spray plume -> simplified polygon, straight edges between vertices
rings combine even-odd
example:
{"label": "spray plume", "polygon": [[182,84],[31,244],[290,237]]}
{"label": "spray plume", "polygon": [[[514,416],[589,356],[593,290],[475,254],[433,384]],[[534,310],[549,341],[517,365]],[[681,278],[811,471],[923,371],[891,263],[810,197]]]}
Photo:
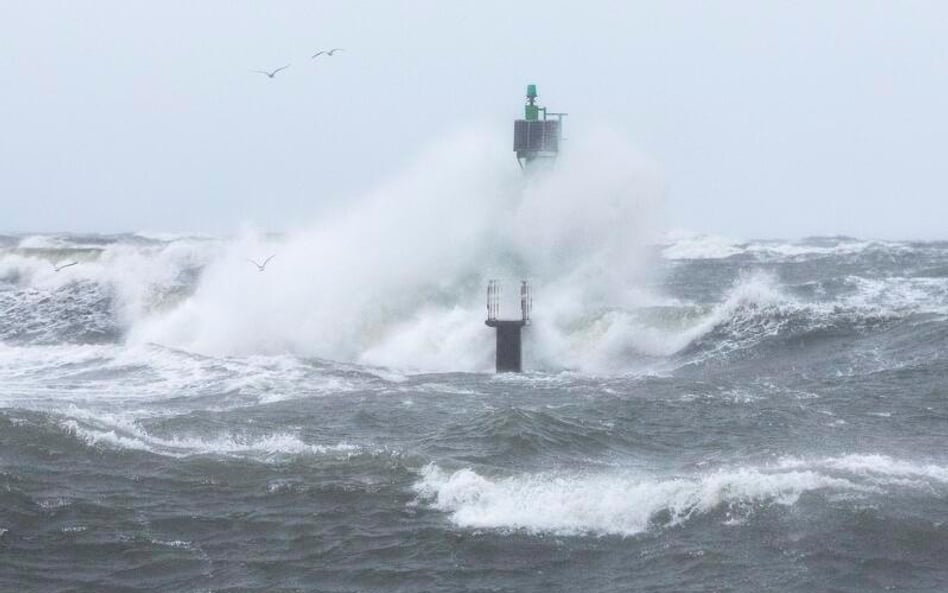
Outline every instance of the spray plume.
{"label": "spray plume", "polygon": [[[234,355],[288,353],[402,368],[433,370],[487,370],[491,367],[492,335],[484,326],[483,290],[488,278],[531,278],[538,295],[530,361],[534,368],[577,368],[611,366],[623,339],[610,333],[625,322],[610,312],[635,307],[645,273],[648,248],[657,240],[656,216],[662,194],[654,173],[619,137],[603,131],[572,140],[554,170],[524,177],[496,147],[506,144],[501,135],[472,129],[429,148],[408,171],[336,214],[274,241],[251,231],[228,245],[222,254],[206,266],[194,294],[172,310],[149,316],[131,329],[129,340],[152,342],[207,354]],[[245,253],[280,253],[264,276],[246,268]]]}

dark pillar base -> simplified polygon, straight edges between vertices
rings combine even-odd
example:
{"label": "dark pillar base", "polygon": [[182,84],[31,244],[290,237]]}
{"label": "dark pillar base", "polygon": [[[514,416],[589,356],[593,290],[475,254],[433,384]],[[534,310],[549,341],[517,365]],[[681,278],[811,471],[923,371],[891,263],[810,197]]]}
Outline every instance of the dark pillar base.
{"label": "dark pillar base", "polygon": [[496,372],[522,372],[522,358],[521,331],[526,322],[520,320],[487,320],[486,325],[496,328]]}

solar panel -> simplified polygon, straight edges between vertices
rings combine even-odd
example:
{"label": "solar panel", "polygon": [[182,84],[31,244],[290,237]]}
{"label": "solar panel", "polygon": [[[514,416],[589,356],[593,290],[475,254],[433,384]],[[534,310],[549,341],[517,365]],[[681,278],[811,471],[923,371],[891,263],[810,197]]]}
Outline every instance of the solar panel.
{"label": "solar panel", "polygon": [[514,131],[514,150],[519,153],[538,152],[558,152],[559,120],[516,120]]}

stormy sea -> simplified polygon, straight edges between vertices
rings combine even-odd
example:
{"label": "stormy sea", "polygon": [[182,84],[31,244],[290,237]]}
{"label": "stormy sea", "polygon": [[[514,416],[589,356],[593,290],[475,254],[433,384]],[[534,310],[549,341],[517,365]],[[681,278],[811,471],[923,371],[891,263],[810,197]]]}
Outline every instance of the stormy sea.
{"label": "stormy sea", "polygon": [[[620,167],[596,189],[567,177],[550,186],[472,175],[429,176],[437,167],[414,173],[321,223],[277,235],[248,230],[231,236],[25,234],[0,237],[0,590],[22,592],[539,591],[936,591],[948,589],[948,243],[817,237],[795,240],[741,240],[680,232],[650,233],[648,183],[627,197],[609,189],[629,186]],[[514,294],[521,278],[533,286],[533,317],[524,331],[524,374],[493,373],[494,335],[484,324],[486,282],[497,277]],[[252,263],[274,255],[262,272]],[[496,212],[515,202],[499,225]]]}

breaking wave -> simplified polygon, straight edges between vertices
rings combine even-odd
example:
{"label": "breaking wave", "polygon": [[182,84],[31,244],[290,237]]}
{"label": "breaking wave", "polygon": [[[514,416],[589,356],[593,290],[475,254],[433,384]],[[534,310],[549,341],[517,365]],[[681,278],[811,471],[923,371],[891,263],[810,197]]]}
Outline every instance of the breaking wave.
{"label": "breaking wave", "polygon": [[726,523],[740,523],[757,511],[768,506],[793,506],[805,495],[862,497],[905,488],[942,497],[948,488],[948,467],[920,464],[878,455],[848,455],[815,459],[786,458],[770,465],[726,467],[703,473],[661,476],[627,472],[599,474],[561,473],[522,474],[505,477],[486,476],[470,469],[448,472],[433,464],[425,467],[414,487],[419,498],[433,508],[446,513],[454,524],[466,528],[511,530],[568,535],[582,534],[631,536],[651,530],[682,524],[700,516],[712,516]]}
{"label": "breaking wave", "polygon": [[233,435],[221,435],[207,438],[197,437],[184,437],[162,438],[153,436],[135,428],[105,430],[83,427],[75,420],[63,422],[63,428],[88,444],[118,449],[139,450],[166,456],[183,457],[202,455],[214,455],[268,459],[292,456],[338,453],[349,455],[359,451],[359,447],[345,443],[334,445],[317,445],[305,443],[295,435],[283,433],[252,437],[241,437]]}
{"label": "breaking wave", "polygon": [[70,414],[71,418],[59,421],[61,429],[88,445],[121,450],[145,451],[154,454],[173,457],[214,456],[236,457],[267,461],[310,455],[341,455],[345,457],[363,452],[360,447],[344,442],[331,445],[306,443],[298,436],[290,433],[252,434],[182,435],[160,436],[150,433],[142,427],[140,421],[128,414],[95,414],[72,407]]}

